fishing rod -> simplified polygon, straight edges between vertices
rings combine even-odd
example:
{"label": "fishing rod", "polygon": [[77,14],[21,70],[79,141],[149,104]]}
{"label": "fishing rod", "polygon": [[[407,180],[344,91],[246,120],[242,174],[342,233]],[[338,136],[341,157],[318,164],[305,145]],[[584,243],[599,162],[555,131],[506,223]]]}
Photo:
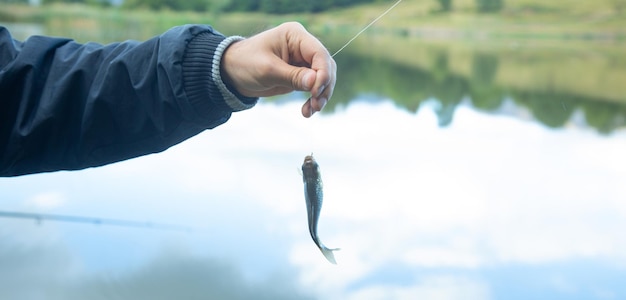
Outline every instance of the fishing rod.
{"label": "fishing rod", "polygon": [[371,26],[388,13],[399,4],[403,0],[399,0],[396,2],[385,11],[372,21],[368,24],[360,31],[343,45],[340,49],[335,52],[331,57],[335,56],[345,48],[360,35],[364,32]]}
{"label": "fishing rod", "polygon": [[145,222],[117,219],[100,218],[79,216],[50,214],[32,213],[5,211],[0,211],[0,217],[4,218],[25,219],[34,220],[39,224],[45,221],[53,221],[77,223],[86,223],[96,225],[107,225],[125,227],[144,228],[148,229],[177,231],[188,232],[192,232],[196,231],[192,228],[178,225],[161,223]]}

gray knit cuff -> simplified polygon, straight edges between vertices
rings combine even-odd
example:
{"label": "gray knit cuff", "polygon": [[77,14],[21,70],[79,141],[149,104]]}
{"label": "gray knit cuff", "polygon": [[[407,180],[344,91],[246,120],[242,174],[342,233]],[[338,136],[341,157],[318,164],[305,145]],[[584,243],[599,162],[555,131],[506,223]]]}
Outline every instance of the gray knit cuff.
{"label": "gray knit cuff", "polygon": [[248,109],[254,106],[259,98],[247,97],[241,95],[234,90],[229,89],[222,79],[220,70],[222,54],[232,43],[246,39],[241,36],[230,36],[221,42],[214,53],[212,64],[212,79],[217,86],[226,104],[234,111],[239,111]]}

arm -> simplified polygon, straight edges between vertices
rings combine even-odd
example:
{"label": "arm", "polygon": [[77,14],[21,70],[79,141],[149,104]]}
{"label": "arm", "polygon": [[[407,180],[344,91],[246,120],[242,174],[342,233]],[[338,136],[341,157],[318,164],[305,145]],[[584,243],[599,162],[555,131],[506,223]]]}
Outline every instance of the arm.
{"label": "arm", "polygon": [[142,43],[134,41],[104,45],[92,43],[79,44],[67,39],[44,37],[32,37],[23,43],[13,40],[5,29],[0,26],[0,176],[9,176],[57,170],[72,170],[102,165],[150,153],[162,151],[206,129],[213,128],[227,121],[233,111],[251,108],[258,98],[242,96],[226,89],[220,78],[213,78],[214,66],[220,67],[220,57],[226,47],[240,38],[226,38],[208,26],[185,26],[174,28],[157,37]]}
{"label": "arm", "polygon": [[322,44],[299,24],[291,22],[283,24],[247,39],[240,37],[225,37],[208,26],[180,26],[145,42],[130,41],[105,45],[91,43],[79,44],[67,39],[44,37],[32,37],[23,43],[13,40],[7,31],[0,25],[0,176],[12,176],[58,170],[74,170],[102,165],[164,150],[204,130],[213,128],[227,121],[232,112],[251,108],[260,97],[286,93],[296,90],[311,92],[311,96],[302,107],[303,116],[308,117],[321,109],[332,95],[336,77],[336,64]]}

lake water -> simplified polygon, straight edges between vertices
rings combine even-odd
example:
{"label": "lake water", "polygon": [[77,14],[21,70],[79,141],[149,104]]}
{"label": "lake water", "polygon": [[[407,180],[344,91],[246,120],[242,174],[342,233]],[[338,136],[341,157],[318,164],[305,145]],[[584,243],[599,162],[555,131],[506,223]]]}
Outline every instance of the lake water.
{"label": "lake water", "polygon": [[[0,295],[7,299],[532,299],[623,299],[626,295],[623,279],[626,272],[626,173],[626,62],[624,44],[608,41],[547,41],[502,39],[490,40],[427,38],[366,34],[337,56],[339,78],[335,95],[325,111],[307,120],[298,113],[306,95],[297,93],[261,101],[254,109],[234,114],[229,122],[161,153],[93,169],[0,179],[0,210],[156,222],[194,227],[192,232],[0,218]],[[324,180],[325,201],[319,231],[326,246],[343,248],[336,254],[338,265],[329,265],[308,236],[300,169],[304,156],[312,153],[319,162]],[[329,48],[337,49],[345,38],[319,35]],[[50,32],[34,25],[26,34]]]}

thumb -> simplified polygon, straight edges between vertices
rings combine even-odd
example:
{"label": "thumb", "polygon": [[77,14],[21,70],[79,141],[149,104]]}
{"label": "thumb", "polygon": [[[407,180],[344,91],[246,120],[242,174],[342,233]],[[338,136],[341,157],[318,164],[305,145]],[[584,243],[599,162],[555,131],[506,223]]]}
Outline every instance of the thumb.
{"label": "thumb", "polygon": [[291,89],[299,91],[309,91],[312,89],[316,79],[316,73],[314,70],[304,67],[300,67],[287,64],[281,61],[279,64],[274,65],[275,74],[274,75],[275,80],[282,83],[281,85],[286,85],[291,87]]}
{"label": "thumb", "polygon": [[316,72],[310,69],[305,68],[302,72],[298,73],[301,75],[300,78],[295,80],[294,82],[296,82],[300,83],[300,86],[294,86],[294,89],[302,91],[311,91],[316,79]]}

